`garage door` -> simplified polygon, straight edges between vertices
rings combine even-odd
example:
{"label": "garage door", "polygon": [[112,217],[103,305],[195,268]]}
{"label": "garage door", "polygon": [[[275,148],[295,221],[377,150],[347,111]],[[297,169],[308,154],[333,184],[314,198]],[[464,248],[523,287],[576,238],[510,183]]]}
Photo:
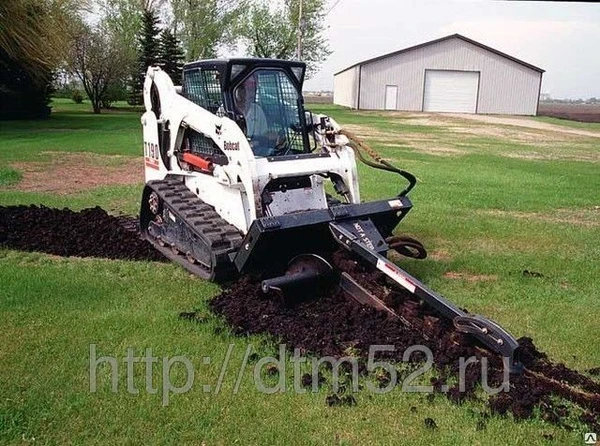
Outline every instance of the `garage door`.
{"label": "garage door", "polygon": [[479,78],[479,72],[468,72],[437,70],[425,70],[425,87],[423,105],[423,111],[440,112],[476,113]]}

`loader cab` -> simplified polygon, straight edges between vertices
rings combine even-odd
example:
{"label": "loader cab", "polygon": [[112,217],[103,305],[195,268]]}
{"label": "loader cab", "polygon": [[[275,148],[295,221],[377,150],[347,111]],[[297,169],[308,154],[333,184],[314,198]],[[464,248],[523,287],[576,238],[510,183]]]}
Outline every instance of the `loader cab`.
{"label": "loader cab", "polygon": [[227,60],[204,60],[184,65],[182,94],[190,100],[218,116],[227,116],[236,121],[247,137],[256,157],[276,157],[309,153],[310,148],[302,94],[302,88],[305,72],[305,64],[301,62],[270,59],[231,59]]}

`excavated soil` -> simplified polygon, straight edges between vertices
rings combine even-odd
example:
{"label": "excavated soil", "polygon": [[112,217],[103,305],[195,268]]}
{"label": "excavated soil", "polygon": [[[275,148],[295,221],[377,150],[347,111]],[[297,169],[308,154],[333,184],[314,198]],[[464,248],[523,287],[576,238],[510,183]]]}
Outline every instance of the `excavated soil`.
{"label": "excavated soil", "polygon": [[[431,382],[436,392],[443,392],[456,403],[481,398],[478,388],[482,381],[480,364],[467,368],[465,392],[461,392],[456,382],[459,368],[459,358],[487,357],[489,362],[488,382],[491,387],[498,387],[503,379],[502,359],[482,349],[468,336],[458,333],[448,321],[437,318],[435,313],[421,303],[397,289],[381,274],[369,270],[351,259],[344,253],[336,253],[334,261],[338,267],[348,272],[370,291],[376,294],[410,322],[412,329],[381,312],[348,299],[340,292],[293,302],[264,295],[258,282],[246,277],[235,283],[210,302],[212,309],[224,317],[239,335],[266,333],[286,344],[290,349],[299,348],[306,353],[321,356],[343,357],[350,353],[359,357],[363,373],[370,345],[394,345],[395,351],[377,358],[401,363],[404,350],[413,345],[425,345],[432,351],[436,376]],[[569,428],[575,418],[598,432],[600,409],[600,383],[563,365],[551,362],[544,353],[539,352],[530,338],[519,338],[521,360],[526,369],[522,375],[510,377],[510,391],[492,396],[485,400],[491,413],[503,415],[510,413],[517,419],[531,418],[537,412],[548,421]],[[343,395],[336,398],[330,395],[326,402],[330,405],[343,405]],[[418,363],[424,359],[415,353],[410,359]],[[389,379],[379,377],[380,384],[386,386]],[[571,405],[562,404],[557,399],[571,401]]]}
{"label": "excavated soil", "polygon": [[[468,336],[456,332],[449,322],[439,318],[429,308],[390,284],[385,277],[340,252],[332,259],[338,268],[348,272],[360,283],[383,300],[410,322],[411,328],[379,311],[347,299],[342,293],[334,291],[321,296],[309,296],[293,302],[263,294],[258,281],[250,277],[241,277],[211,301],[212,310],[224,318],[238,335],[268,334],[286,344],[290,349],[299,348],[305,354],[340,357],[350,354],[359,358],[361,372],[365,373],[366,359],[370,345],[394,345],[396,350],[376,358],[400,363],[405,349],[414,345],[425,345],[432,351],[436,376],[431,383],[436,391],[443,392],[456,403],[483,397],[477,390],[482,380],[480,365],[467,367],[465,392],[461,392],[456,384],[460,357],[488,357],[490,367],[487,375],[489,386],[496,387],[501,383],[503,372],[500,358],[484,350]],[[111,216],[98,207],[77,212],[33,206],[0,207],[0,246],[28,251],[38,251],[61,256],[94,257],[137,260],[165,260],[150,245],[138,238],[136,218]],[[594,379],[549,360],[547,356],[538,350],[530,338],[520,338],[520,358],[526,369],[522,375],[510,377],[510,392],[484,398],[490,413],[511,414],[518,420],[539,414],[550,422],[572,429],[576,419],[594,431],[600,431],[600,384]],[[331,406],[357,404],[356,398],[347,394],[329,394],[325,402]],[[195,313],[182,313],[182,319],[203,322]],[[487,415],[485,411],[477,424],[477,429],[484,429]],[[421,353],[410,357],[416,367],[424,358]],[[379,374],[377,378],[382,386],[386,386],[390,378]],[[312,376],[303,376],[302,382],[306,387],[312,385]],[[426,426],[435,429],[435,421],[426,419]],[[597,377],[598,368],[587,371]],[[399,374],[399,382],[406,377]]]}
{"label": "excavated soil", "polygon": [[163,256],[148,243],[140,239],[137,230],[137,219],[130,217],[117,217],[109,215],[100,207],[90,208],[77,212],[67,209],[57,209],[33,206],[24,206],[0,207],[0,246],[25,251],[34,251],[67,257],[95,257],[111,259],[138,260],[164,260]]}

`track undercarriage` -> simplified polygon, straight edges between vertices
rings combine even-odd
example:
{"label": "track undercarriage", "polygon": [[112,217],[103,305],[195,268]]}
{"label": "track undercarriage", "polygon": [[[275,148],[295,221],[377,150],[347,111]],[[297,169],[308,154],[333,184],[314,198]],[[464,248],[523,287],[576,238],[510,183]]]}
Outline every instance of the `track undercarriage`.
{"label": "track undercarriage", "polygon": [[183,182],[176,179],[168,179],[163,181],[152,181],[147,184],[143,196],[140,218],[140,228],[142,236],[156,247],[163,255],[179,264],[192,273],[204,279],[221,281],[234,276],[236,272],[229,255],[238,251],[242,240],[240,232],[217,214],[212,207],[204,203],[185,186]]}

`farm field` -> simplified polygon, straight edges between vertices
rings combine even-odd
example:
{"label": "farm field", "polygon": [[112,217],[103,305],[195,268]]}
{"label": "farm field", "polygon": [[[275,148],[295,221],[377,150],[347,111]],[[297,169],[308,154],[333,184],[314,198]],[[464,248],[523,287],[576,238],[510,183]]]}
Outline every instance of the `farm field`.
{"label": "farm field", "polygon": [[[445,396],[403,393],[398,389],[381,396],[362,390],[354,395],[356,406],[330,407],[325,403],[330,391],[325,384],[318,392],[262,394],[253,386],[251,363],[240,369],[248,344],[259,357],[277,354],[277,340],[261,336],[243,337],[209,310],[209,301],[220,292],[218,287],[190,276],[177,266],[163,262],[71,258],[0,249],[0,346],[0,443],[62,443],[327,444],[499,444],[581,444],[585,427],[577,420],[570,421],[571,431],[538,418],[515,422],[512,417],[488,414],[482,402],[451,403]],[[415,206],[398,229],[423,241],[431,255],[424,261],[399,260],[405,269],[461,306],[494,319],[518,337],[528,336],[553,359],[582,372],[599,367],[600,258],[600,179],[599,124],[542,121],[548,126],[498,124],[456,116],[415,113],[354,112],[327,104],[308,104],[310,110],[326,113],[370,144],[389,161],[415,174],[420,182],[410,196]],[[137,213],[143,178],[142,141],[139,111],[123,107],[95,117],[88,106],[57,100],[51,120],[40,122],[0,122],[0,206],[34,204],[78,210],[98,206],[115,215]],[[187,392],[171,396],[166,406],[161,386],[165,379],[163,358],[189,357],[196,366],[195,386]],[[362,199],[393,197],[403,187],[394,176],[360,166]],[[159,360],[152,374],[157,393],[145,390],[144,367],[137,363],[133,382],[140,393],[129,393],[125,357],[129,347],[140,357],[148,347]],[[89,361],[93,344],[97,355],[119,358],[119,391],[112,393],[109,366],[98,367],[97,392],[90,392]],[[204,391],[203,385],[218,383],[223,362],[228,355],[233,366],[224,376],[220,393]],[[179,387],[185,383],[184,370],[173,366],[170,377]],[[181,312],[201,315],[199,322],[180,319]],[[238,369],[246,372],[235,394]],[[581,133],[565,132],[576,127]]]}
{"label": "farm field", "polygon": [[538,116],[554,118],[561,118],[559,119],[594,123],[600,123],[600,105],[596,104],[574,104],[560,103],[540,102],[538,112]]}

